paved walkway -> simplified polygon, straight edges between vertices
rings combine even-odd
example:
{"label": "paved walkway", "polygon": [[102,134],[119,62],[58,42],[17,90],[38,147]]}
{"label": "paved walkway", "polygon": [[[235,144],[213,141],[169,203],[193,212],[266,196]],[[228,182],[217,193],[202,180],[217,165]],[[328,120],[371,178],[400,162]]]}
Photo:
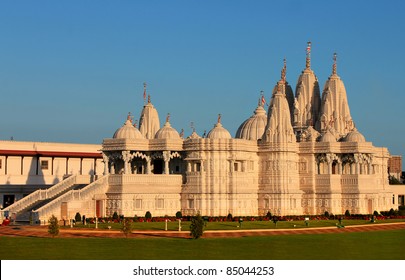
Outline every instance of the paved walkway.
{"label": "paved walkway", "polygon": [[[381,230],[405,230],[405,222],[399,223],[375,224],[349,226],[342,228],[332,227],[288,229],[278,229],[230,230],[205,231],[203,237],[206,238],[218,238],[256,236],[285,235],[300,234],[316,234],[335,233],[358,232],[363,232]],[[101,230],[77,228],[60,229],[59,237],[80,238],[96,237],[104,238],[125,237],[122,232],[115,230]],[[49,237],[47,226],[0,226],[0,236],[14,236],[37,237]],[[190,238],[189,231],[184,231],[180,232],[176,231],[148,231],[135,231],[127,237],[136,238],[155,238],[160,237],[183,238]]]}

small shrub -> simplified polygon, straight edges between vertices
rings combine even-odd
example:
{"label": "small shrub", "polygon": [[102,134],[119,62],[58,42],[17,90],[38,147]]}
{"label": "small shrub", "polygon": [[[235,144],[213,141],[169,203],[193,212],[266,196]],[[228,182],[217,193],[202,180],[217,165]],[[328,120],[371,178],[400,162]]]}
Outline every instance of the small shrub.
{"label": "small shrub", "polygon": [[114,220],[118,220],[119,217],[118,216],[117,212],[114,212],[112,218]]}
{"label": "small shrub", "polygon": [[121,230],[124,234],[126,237],[127,238],[130,233],[131,235],[132,231],[132,221],[128,218],[124,218],[122,221]]}
{"label": "small shrub", "polygon": [[191,218],[190,231],[190,236],[191,236],[195,239],[196,239],[200,238],[203,234],[204,228],[204,221],[202,217],[198,211],[197,215]]}
{"label": "small shrub", "polygon": [[329,212],[327,211],[325,211],[324,216],[327,218],[331,217],[330,216]]}
{"label": "small shrub", "polygon": [[269,220],[272,219],[272,215],[270,211],[268,211],[266,215],[266,216]]}
{"label": "small shrub", "polygon": [[176,219],[181,219],[182,218],[182,214],[181,211],[177,211],[175,217],[176,215]]}
{"label": "small shrub", "polygon": [[231,213],[230,212],[227,216],[227,220],[230,221],[234,220],[233,219],[233,217]]}
{"label": "small shrub", "polygon": [[152,215],[150,211],[147,211],[145,214],[145,219],[149,220],[152,219]]}
{"label": "small shrub", "polygon": [[59,234],[59,228],[58,219],[53,215],[49,218],[48,223],[48,232],[53,238]]}
{"label": "small shrub", "polygon": [[346,210],[345,213],[346,218],[347,217],[351,215],[349,210]]}
{"label": "small shrub", "polygon": [[373,213],[374,216],[379,216],[378,210],[377,212],[376,209]]}
{"label": "small shrub", "polygon": [[80,222],[82,220],[81,216],[79,212],[77,212],[75,216],[75,220],[76,222]]}

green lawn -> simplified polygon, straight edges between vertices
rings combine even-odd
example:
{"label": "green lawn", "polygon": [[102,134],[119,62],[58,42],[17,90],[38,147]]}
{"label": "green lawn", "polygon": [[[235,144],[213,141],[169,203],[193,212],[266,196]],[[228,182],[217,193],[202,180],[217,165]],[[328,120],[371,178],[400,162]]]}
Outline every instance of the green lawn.
{"label": "green lawn", "polygon": [[[276,226],[272,221],[246,221],[242,222],[242,229],[281,229],[304,228],[335,226],[338,222],[338,220],[310,220],[307,227],[304,221],[279,221]],[[240,229],[238,222],[208,222],[205,230],[235,230]],[[133,224],[133,230],[165,230],[165,222],[137,222]],[[346,226],[354,225],[371,224],[369,220],[342,220],[342,224]],[[107,229],[109,225],[112,230],[118,230],[122,227],[120,223],[98,223],[98,229]],[[386,220],[379,220],[374,223],[375,224],[398,222],[405,222],[405,219],[388,219]],[[178,222],[168,222],[168,231],[178,231]],[[94,224],[83,225],[79,223],[74,227],[87,228],[95,228]],[[182,222],[182,230],[189,230],[190,222]]]}
{"label": "green lawn", "polygon": [[42,260],[52,259],[75,260],[89,259],[102,260],[147,259],[173,259],[177,260],[208,259],[237,259],[241,260],[258,259],[299,260],[353,260],[360,259],[371,260],[376,259],[380,260],[387,259],[405,259],[405,255],[402,250],[405,246],[405,230],[394,230],[392,231],[379,231],[352,233],[301,235],[281,235],[260,237],[224,238],[190,239],[166,238],[58,238],[10,237],[0,237],[0,259],[5,260],[31,259]]}

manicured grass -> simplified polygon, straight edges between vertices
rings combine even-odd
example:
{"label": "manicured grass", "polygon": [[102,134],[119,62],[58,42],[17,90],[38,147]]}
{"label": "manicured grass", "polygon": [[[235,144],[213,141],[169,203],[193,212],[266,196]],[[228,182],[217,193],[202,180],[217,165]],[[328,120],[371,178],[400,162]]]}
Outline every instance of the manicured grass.
{"label": "manicured grass", "polygon": [[210,238],[194,240],[190,239],[167,238],[51,238],[17,237],[0,237],[0,256],[1,260],[10,259],[34,259],[38,260],[57,259],[69,260],[80,259],[110,260],[137,259],[173,259],[177,260],[208,259],[223,259],[227,260],[238,259],[242,260],[259,259],[300,260],[351,260],[362,259],[366,260],[405,259],[405,255],[402,250],[405,246],[405,230],[394,230],[392,231],[380,231],[349,233],[327,234],[282,235],[234,238]]}
{"label": "manicured grass", "polygon": [[[249,229],[281,229],[306,228],[336,226],[339,220],[310,220],[307,227],[304,221],[279,221],[276,226],[272,221],[243,221],[241,229],[238,222],[208,222],[204,230],[226,230]],[[133,230],[165,230],[165,222],[137,222],[133,224]],[[355,225],[372,224],[367,220],[342,220],[342,224],[346,226]],[[98,229],[107,229],[109,225],[112,230],[118,230],[122,227],[120,223],[103,223],[98,225]],[[389,219],[385,220],[377,220],[374,224],[398,222],[405,222],[405,219]],[[168,222],[168,231],[178,231],[178,221],[175,222]],[[189,231],[190,222],[181,222],[182,230]],[[87,228],[95,228],[95,224],[82,225],[79,223],[74,227]]]}

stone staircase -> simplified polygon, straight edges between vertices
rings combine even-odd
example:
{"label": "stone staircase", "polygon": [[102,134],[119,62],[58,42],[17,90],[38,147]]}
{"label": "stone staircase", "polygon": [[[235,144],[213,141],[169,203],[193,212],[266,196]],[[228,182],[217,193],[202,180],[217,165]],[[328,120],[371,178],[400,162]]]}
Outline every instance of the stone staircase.
{"label": "stone staircase", "polygon": [[73,175],[47,189],[43,190],[37,190],[22,199],[17,201],[11,205],[1,211],[1,217],[8,216],[14,218],[19,222],[29,222],[30,220],[31,212],[42,207],[51,201],[55,198],[75,189],[80,189],[87,185],[91,183],[92,176],[88,175]]}

